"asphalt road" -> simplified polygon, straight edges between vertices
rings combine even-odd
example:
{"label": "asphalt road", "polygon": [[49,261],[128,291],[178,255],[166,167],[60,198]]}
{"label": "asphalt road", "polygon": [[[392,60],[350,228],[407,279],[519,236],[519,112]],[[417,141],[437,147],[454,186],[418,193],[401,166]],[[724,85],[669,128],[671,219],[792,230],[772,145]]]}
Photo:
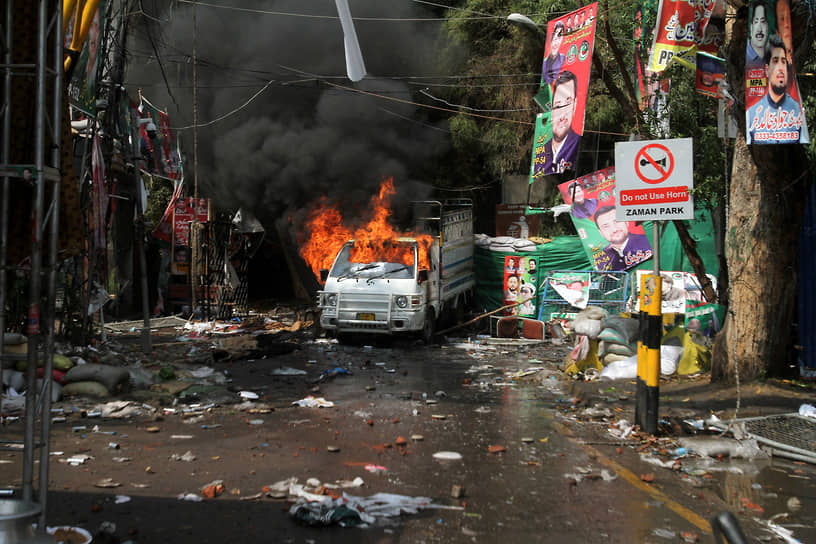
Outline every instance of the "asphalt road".
{"label": "asphalt road", "polygon": [[[688,485],[680,472],[647,465],[639,459],[638,444],[616,446],[606,433],[607,421],[581,421],[569,415],[576,410],[559,366],[569,348],[549,344],[481,344],[463,339],[445,345],[426,346],[410,341],[389,344],[344,346],[325,341],[302,341],[288,354],[210,359],[207,365],[166,355],[153,361],[155,371],[172,359],[180,378],[204,367],[215,370],[207,379],[196,379],[199,395],[173,404],[171,395],[145,391],[121,399],[158,408],[129,418],[82,417],[95,403],[71,398],[54,406],[66,410],[66,421],[53,426],[48,509],[48,525],[72,525],[95,533],[104,521],[115,524],[115,542],[129,539],[144,543],[365,542],[654,542],[711,541],[707,519],[732,506],[716,485]],[[315,478],[326,487],[362,478],[363,485],[325,491],[314,485],[306,490],[364,497],[387,492],[393,504],[402,504],[388,517],[369,505],[365,512],[375,517],[368,527],[314,526],[295,521],[289,511],[296,497],[274,485],[293,477],[299,485]],[[0,480],[16,487],[21,480],[20,454],[3,453]],[[291,404],[312,394],[335,405],[314,409]],[[207,485],[220,481],[223,487],[213,499],[204,497]],[[433,456],[441,451],[459,454],[460,460],[439,460]],[[196,360],[213,345],[203,342],[195,345]],[[13,423],[4,428],[5,436],[14,436],[21,428]],[[91,456],[75,466],[65,461],[79,455]],[[215,376],[223,386],[200,387]],[[258,400],[241,400],[241,392],[258,395]],[[351,373],[329,376],[337,367]],[[515,371],[540,368],[523,377]],[[304,517],[314,519],[314,512],[305,509]],[[622,406],[619,416],[632,418]]]}

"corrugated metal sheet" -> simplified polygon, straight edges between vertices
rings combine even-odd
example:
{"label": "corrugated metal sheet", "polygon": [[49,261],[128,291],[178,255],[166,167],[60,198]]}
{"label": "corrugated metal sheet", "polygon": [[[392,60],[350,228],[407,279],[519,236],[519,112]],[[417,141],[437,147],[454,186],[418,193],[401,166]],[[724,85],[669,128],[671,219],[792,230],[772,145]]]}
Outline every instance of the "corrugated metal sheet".
{"label": "corrugated metal sheet", "polygon": [[798,304],[799,308],[799,345],[803,347],[800,353],[800,368],[804,376],[816,377],[816,283],[814,279],[816,275],[816,183],[811,183],[801,230],[799,244]]}

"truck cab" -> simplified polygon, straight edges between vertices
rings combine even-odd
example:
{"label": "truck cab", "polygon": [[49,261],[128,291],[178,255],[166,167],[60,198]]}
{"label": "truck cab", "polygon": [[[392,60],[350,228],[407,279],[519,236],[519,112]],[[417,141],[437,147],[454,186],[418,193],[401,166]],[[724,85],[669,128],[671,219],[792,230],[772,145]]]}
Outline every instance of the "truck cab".
{"label": "truck cab", "polygon": [[417,229],[415,235],[374,243],[364,240],[349,240],[339,251],[330,270],[320,271],[324,288],[318,292],[318,306],[321,311],[320,324],[322,328],[340,338],[357,333],[386,335],[409,334],[421,336],[427,344],[432,341],[438,317],[445,310],[452,310],[465,304],[474,286],[472,216],[470,202],[458,201],[456,206],[431,201],[415,203]]}

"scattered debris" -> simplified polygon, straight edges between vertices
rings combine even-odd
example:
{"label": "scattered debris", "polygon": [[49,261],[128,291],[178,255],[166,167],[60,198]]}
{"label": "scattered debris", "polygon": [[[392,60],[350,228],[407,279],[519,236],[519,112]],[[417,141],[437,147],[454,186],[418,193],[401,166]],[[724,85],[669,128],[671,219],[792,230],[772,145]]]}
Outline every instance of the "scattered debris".
{"label": "scattered debris", "polygon": [[462,456],[460,453],[451,451],[440,451],[433,454],[433,457],[438,460],[461,460]]}
{"label": "scattered debris", "polygon": [[313,397],[310,395],[303,399],[296,401],[292,402],[292,405],[296,405],[301,407],[316,408],[321,408],[334,407],[335,405],[333,402],[329,401],[322,397]]}

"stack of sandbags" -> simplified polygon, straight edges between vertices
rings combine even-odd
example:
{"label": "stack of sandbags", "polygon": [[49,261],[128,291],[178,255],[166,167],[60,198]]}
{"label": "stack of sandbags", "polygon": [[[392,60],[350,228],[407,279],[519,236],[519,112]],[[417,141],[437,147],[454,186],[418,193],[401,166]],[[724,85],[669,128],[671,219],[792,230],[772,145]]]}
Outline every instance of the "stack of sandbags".
{"label": "stack of sandbags", "polygon": [[[28,340],[26,336],[18,333],[3,333],[3,354],[23,355],[27,354],[27,344]],[[2,363],[4,369],[14,368],[15,364],[12,360],[3,360]]]}
{"label": "stack of sandbags", "polygon": [[505,236],[500,236],[498,237],[494,237],[490,239],[490,245],[488,246],[491,251],[500,252],[517,252],[514,246],[514,242],[517,240],[513,237]]}
{"label": "stack of sandbags", "polygon": [[515,252],[519,252],[534,251],[537,249],[537,244],[529,239],[519,238],[513,242],[513,247]]}
{"label": "stack of sandbags", "polygon": [[599,343],[599,349],[598,354],[605,366],[615,362],[623,360],[637,354],[637,346],[639,326],[639,320],[637,319],[613,315],[603,319],[601,323],[601,330],[598,335]]}
{"label": "stack of sandbags", "polygon": [[[63,355],[55,353],[52,358],[53,364],[51,379],[52,379],[51,395],[53,403],[57,401],[61,398],[62,394],[61,388],[64,383],[64,378],[66,373],[74,364],[72,360]],[[25,389],[26,380],[24,375],[28,365],[28,359],[23,359],[15,362],[12,370],[4,371],[4,384],[11,387],[20,393]],[[37,361],[37,378],[36,387],[41,390],[44,371],[45,360],[41,358]],[[5,375],[8,373],[8,381]]]}
{"label": "stack of sandbags", "polygon": [[107,397],[128,391],[130,383],[130,374],[126,368],[104,364],[86,363],[74,367],[66,373],[63,394],[67,396],[78,395],[97,397]]}

